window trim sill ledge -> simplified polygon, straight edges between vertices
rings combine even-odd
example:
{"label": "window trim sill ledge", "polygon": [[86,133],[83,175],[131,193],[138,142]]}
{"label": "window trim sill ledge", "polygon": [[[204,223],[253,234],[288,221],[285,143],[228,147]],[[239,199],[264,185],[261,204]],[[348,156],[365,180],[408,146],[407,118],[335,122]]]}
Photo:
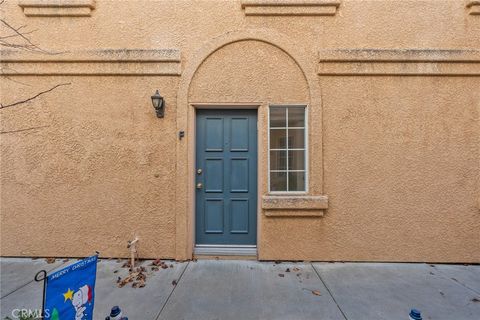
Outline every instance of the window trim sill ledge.
{"label": "window trim sill ledge", "polygon": [[324,212],[328,207],[328,195],[314,196],[296,196],[286,195],[282,196],[278,195],[266,195],[262,197],[262,208],[266,216],[323,216]]}

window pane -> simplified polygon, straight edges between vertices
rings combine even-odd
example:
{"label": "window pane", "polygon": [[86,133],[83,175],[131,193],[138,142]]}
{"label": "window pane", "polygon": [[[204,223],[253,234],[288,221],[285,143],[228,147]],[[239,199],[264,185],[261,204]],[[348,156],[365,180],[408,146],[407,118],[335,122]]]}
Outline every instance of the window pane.
{"label": "window pane", "polygon": [[305,125],[304,117],[305,115],[305,108],[293,107],[288,109],[288,126],[291,127],[304,127]]}
{"label": "window pane", "polygon": [[289,172],[289,191],[305,191],[305,173],[303,172]]}
{"label": "window pane", "polygon": [[289,129],[289,140],[288,138],[289,144],[288,148],[303,148],[305,147],[304,140],[304,129]]}
{"label": "window pane", "polygon": [[270,175],[270,190],[273,191],[287,191],[287,183],[286,172],[271,172]]}
{"label": "window pane", "polygon": [[286,127],[286,108],[282,107],[271,107],[270,110],[270,127]]}
{"label": "window pane", "polygon": [[301,151],[290,151],[288,152],[289,158],[288,169],[291,170],[305,170],[305,163],[304,152],[303,150]]}
{"label": "window pane", "polygon": [[286,130],[284,129],[271,129],[270,132],[270,149],[286,149]]}
{"label": "window pane", "polygon": [[271,151],[270,154],[270,169],[273,170],[286,170],[287,151]]}

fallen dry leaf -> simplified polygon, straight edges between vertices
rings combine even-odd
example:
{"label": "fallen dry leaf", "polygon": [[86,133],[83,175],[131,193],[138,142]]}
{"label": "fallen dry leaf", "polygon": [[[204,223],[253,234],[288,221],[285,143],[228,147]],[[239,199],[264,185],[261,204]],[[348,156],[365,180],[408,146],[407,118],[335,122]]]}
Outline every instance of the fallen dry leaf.
{"label": "fallen dry leaf", "polygon": [[157,259],[153,261],[152,261],[151,265],[155,266],[159,266],[163,264],[163,260],[162,262],[161,259]]}
{"label": "fallen dry leaf", "polygon": [[127,283],[132,282],[136,274],[129,274],[128,276],[122,279],[119,277],[118,276],[117,283],[118,287],[121,288],[127,284]]}
{"label": "fallen dry leaf", "polygon": [[54,258],[46,258],[45,261],[49,264],[55,263],[56,259]]}
{"label": "fallen dry leaf", "polygon": [[177,281],[175,280],[173,280],[172,283],[173,286],[176,286],[177,285]]}
{"label": "fallen dry leaf", "polygon": [[292,270],[293,272],[297,272],[300,271],[300,268],[296,267],[295,266]]}
{"label": "fallen dry leaf", "polygon": [[279,273],[281,274],[278,274],[279,277],[284,277],[286,275]]}
{"label": "fallen dry leaf", "polygon": [[286,272],[290,272],[290,268],[288,268],[284,271]]}
{"label": "fallen dry leaf", "polygon": [[146,285],[144,280],[141,280],[137,282],[133,282],[132,284],[132,288],[142,288],[146,286],[144,285]]}
{"label": "fallen dry leaf", "polygon": [[477,303],[479,303],[480,302],[480,298],[474,298],[470,301]]}
{"label": "fallen dry leaf", "polygon": [[313,295],[320,296],[321,296],[321,292],[318,290],[313,290],[305,288],[303,288],[303,290],[310,291]]}

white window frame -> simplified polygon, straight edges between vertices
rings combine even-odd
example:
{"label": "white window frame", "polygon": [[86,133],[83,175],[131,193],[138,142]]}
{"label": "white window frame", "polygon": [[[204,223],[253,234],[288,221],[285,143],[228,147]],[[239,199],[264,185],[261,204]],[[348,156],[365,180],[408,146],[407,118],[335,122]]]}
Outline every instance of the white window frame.
{"label": "white window frame", "polygon": [[[309,187],[309,165],[308,125],[308,104],[269,104],[268,108],[267,117],[268,126],[267,140],[268,140],[267,144],[268,148],[267,153],[268,153],[267,158],[268,166],[267,175],[268,193],[276,195],[282,194],[286,194],[290,195],[295,194],[303,195],[308,193]],[[270,163],[271,158],[270,137],[271,130],[270,123],[270,115],[272,106],[273,107],[296,108],[300,108],[304,109],[304,150],[305,172],[305,191],[272,191],[270,181],[271,172]],[[287,190],[288,188],[288,171],[296,172],[293,170],[288,170],[288,135],[287,137],[287,144],[286,148],[287,152]],[[286,129],[288,126],[288,114],[287,112]]]}

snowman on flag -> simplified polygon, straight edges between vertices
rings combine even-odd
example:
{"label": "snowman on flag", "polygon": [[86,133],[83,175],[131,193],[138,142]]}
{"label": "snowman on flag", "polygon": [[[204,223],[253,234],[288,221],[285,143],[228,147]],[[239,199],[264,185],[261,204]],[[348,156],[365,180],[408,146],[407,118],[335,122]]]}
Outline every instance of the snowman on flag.
{"label": "snowman on flag", "polygon": [[97,262],[97,256],[93,256],[84,259],[53,273],[47,277],[44,314],[46,320],[93,320],[93,313],[95,293],[95,286]]}
{"label": "snowman on flag", "polygon": [[75,320],[80,320],[84,319],[86,308],[87,310],[86,304],[92,302],[92,294],[93,292],[90,286],[86,285],[84,285],[77,291],[73,294],[72,303],[72,304],[75,309],[76,314],[75,315]]}

